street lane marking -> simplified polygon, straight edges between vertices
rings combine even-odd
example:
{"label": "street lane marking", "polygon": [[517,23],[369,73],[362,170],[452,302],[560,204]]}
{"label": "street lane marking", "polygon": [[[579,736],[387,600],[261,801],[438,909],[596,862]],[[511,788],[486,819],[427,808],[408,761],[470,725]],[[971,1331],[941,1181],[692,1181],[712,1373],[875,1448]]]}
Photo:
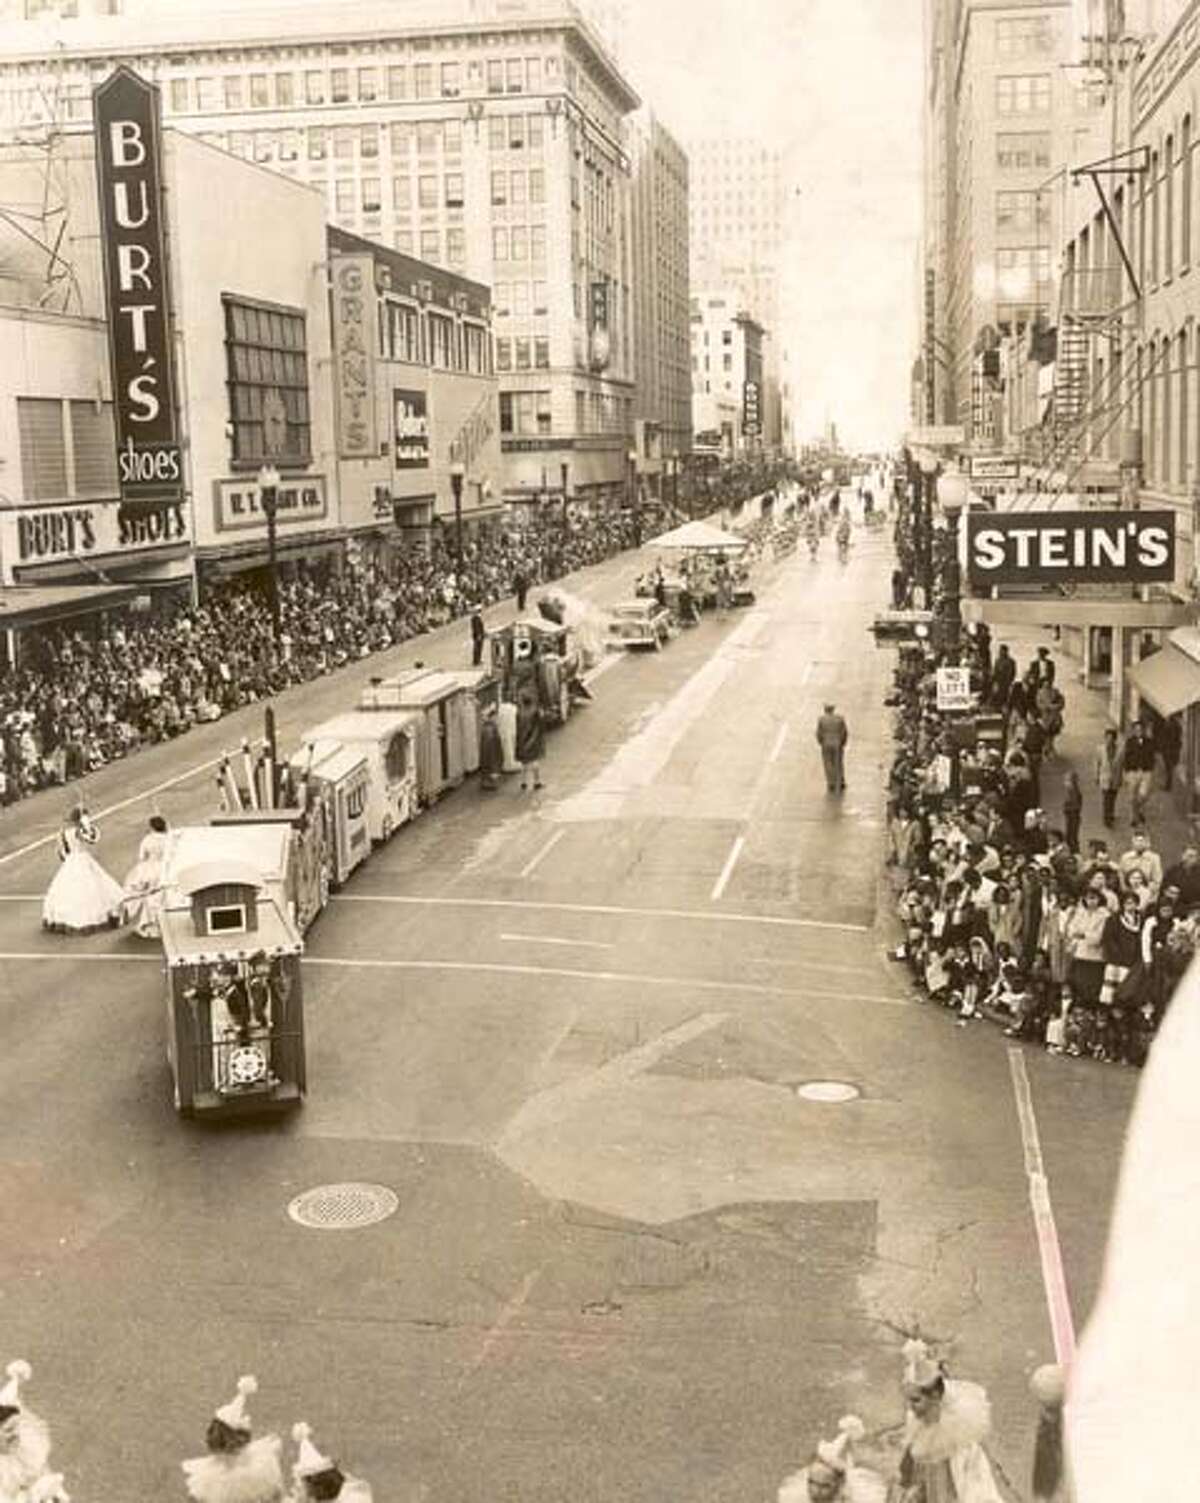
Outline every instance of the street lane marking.
{"label": "street lane marking", "polygon": [[784,721],[780,728],[773,746],[768,758],[768,765],[773,765],[777,763],[781,754],[789,733],[789,723]]}
{"label": "street lane marking", "polygon": [[529,877],[564,837],[566,833],[565,829],[558,829],[546,843],[523,868],[519,874],[522,879]]}
{"label": "street lane marking", "polygon": [[504,1306],[495,1322],[485,1335],[479,1350],[467,1368],[466,1376],[470,1376],[482,1366],[507,1327],[522,1310],[541,1274],[541,1268],[529,1271],[520,1288]]}
{"label": "street lane marking", "polygon": [[626,660],[626,653],[613,651],[608,654],[598,665],[583,676],[582,682],[589,687],[599,678]]}
{"label": "street lane marking", "polygon": [[38,951],[34,952],[0,952],[0,961],[55,962],[81,960],[104,962],[143,964],[153,964],[161,968],[164,963],[162,955],[146,955],[74,950],[65,950],[61,952]]}
{"label": "street lane marking", "polygon": [[743,914],[709,910],[703,911],[542,902],[533,900],[487,899],[469,897],[396,895],[392,894],[358,895],[340,893],[331,897],[331,902],[446,907],[488,908],[606,915],[644,919],[663,918],[690,921],[739,923],[799,929],[811,929],[860,934],[871,932],[871,926],[779,916]]}
{"label": "street lane marking", "polygon": [[735,840],[720,874],[713,888],[710,899],[715,902],[719,900],[723,894],[732,875],[745,844],[745,836],[739,835]]}
{"label": "street lane marking", "polygon": [[568,938],[508,933],[501,933],[499,937],[502,942],[522,943],[609,950],[614,946],[610,943]]}
{"label": "street lane marking", "polygon": [[1021,1133],[1030,1200],[1036,1232],[1044,1287],[1057,1362],[1069,1371],[1075,1356],[1075,1335],[1069,1295],[1042,1152],[1023,1050],[1011,1045],[1008,1050],[1010,1069]]}

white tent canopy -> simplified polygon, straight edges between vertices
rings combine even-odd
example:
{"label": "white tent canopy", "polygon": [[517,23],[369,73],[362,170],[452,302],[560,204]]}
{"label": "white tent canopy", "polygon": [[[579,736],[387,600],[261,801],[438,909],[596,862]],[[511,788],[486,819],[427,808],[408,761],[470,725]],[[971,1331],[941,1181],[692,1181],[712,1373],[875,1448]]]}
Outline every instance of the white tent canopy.
{"label": "white tent canopy", "polygon": [[650,540],[649,546],[661,549],[677,549],[697,551],[722,552],[746,549],[747,544],[744,538],[703,521],[691,521]]}

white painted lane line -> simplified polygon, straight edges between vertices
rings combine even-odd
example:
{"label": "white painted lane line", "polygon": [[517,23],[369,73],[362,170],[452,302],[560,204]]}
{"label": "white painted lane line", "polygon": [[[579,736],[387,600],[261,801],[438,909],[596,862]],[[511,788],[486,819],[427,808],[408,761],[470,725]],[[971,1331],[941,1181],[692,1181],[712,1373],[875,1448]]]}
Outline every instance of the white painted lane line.
{"label": "white painted lane line", "polygon": [[126,964],[153,964],[161,969],[164,965],[163,955],[85,951],[65,948],[60,952],[41,951],[31,952],[0,952],[0,962],[12,961],[23,962],[59,962],[85,960],[89,962],[108,962]]}
{"label": "white painted lane line", "polygon": [[745,844],[745,839],[744,835],[739,835],[735,840],[720,874],[713,888],[710,899],[715,902],[719,900],[723,894],[732,875]]}
{"label": "white painted lane line", "polygon": [[529,877],[564,837],[566,833],[565,829],[560,829],[554,833],[541,849],[533,857],[520,872],[520,877],[524,879]]}
{"label": "white painted lane line", "polygon": [[530,1271],[525,1277],[520,1288],[505,1305],[493,1326],[485,1334],[479,1350],[468,1366],[466,1376],[475,1373],[484,1363],[508,1326],[522,1310],[541,1274],[541,1268]]}
{"label": "white painted lane line", "polygon": [[338,893],[330,901],[340,903],[383,904],[442,907],[488,908],[606,915],[639,919],[667,918],[688,921],[738,923],[776,927],[850,933],[871,933],[871,926],[836,922],[765,915],[754,915],[711,910],[702,911],[543,902],[532,900],[490,899],[448,896],[425,896],[384,894],[358,895]]}
{"label": "white painted lane line", "polygon": [[43,895],[29,894],[2,894],[0,897],[0,902],[9,903],[39,903],[43,901]]}
{"label": "white painted lane line", "polygon": [[598,679],[626,660],[626,655],[624,651],[614,651],[609,653],[598,665],[583,676],[583,683],[589,687]]}
{"label": "white painted lane line", "polygon": [[1023,1050],[1011,1046],[1008,1051],[1011,1074],[1024,1152],[1030,1199],[1038,1244],[1042,1275],[1056,1357],[1059,1364],[1069,1369],[1075,1357],[1075,1334],[1069,1295],[1042,1152]]}
{"label": "white painted lane line", "polygon": [[[93,818],[99,822],[138,803],[156,796],[217,767],[225,759],[224,755],[195,766],[161,783],[93,813]],[[52,833],[48,834],[0,857],[0,867],[51,844],[57,837],[57,829]],[[78,798],[84,798],[81,789]]]}
{"label": "white painted lane line", "polygon": [[768,765],[773,765],[777,763],[789,734],[789,723],[784,721],[780,728],[768,758]]}
{"label": "white painted lane line", "polygon": [[502,942],[585,948],[603,950],[611,950],[614,946],[610,943],[560,937],[506,933],[501,933],[499,937]]}

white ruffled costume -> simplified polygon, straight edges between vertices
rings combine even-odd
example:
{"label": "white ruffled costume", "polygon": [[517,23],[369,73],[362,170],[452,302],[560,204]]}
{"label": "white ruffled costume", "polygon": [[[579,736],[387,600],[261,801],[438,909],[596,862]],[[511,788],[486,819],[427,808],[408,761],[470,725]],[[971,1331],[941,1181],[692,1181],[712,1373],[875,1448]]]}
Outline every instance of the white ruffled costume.
{"label": "white ruffled costume", "polygon": [[865,1435],[865,1426],[857,1416],[849,1415],[839,1421],[837,1438],[831,1442],[822,1441],[817,1445],[815,1461],[785,1479],[777,1494],[777,1503],[811,1503],[809,1484],[810,1472],[817,1462],[842,1476],[842,1488],[837,1503],[885,1503],[888,1491],[886,1482],[877,1472],[854,1464],[851,1446]]}
{"label": "white ruffled costume", "polygon": [[19,1359],[9,1363],[6,1370],[8,1380],[0,1391],[0,1404],[19,1409],[19,1414],[10,1417],[3,1428],[10,1433],[0,1441],[0,1503],[44,1503],[61,1496],[61,1477],[49,1472],[50,1439],[48,1427],[42,1419],[19,1403],[20,1383],[33,1375],[30,1365]]}
{"label": "white ruffled costume", "polygon": [[922,1503],[1003,1503],[982,1444],[991,1427],[990,1403],[985,1390],[974,1382],[947,1379],[938,1419],[928,1424],[910,1413],[906,1416],[905,1446],[923,1490]]}
{"label": "white ruffled costume", "polygon": [[[297,1456],[293,1468],[293,1488],[287,1503],[311,1503],[311,1495],[305,1484],[307,1478],[317,1476],[330,1470],[334,1465],[333,1461],[321,1453],[311,1439],[311,1427],[302,1420],[293,1426],[292,1435],[298,1446]],[[368,1483],[344,1473],[344,1478],[335,1503],[373,1503],[372,1493]]]}
{"label": "white ruffled costume", "polygon": [[[188,1495],[198,1503],[284,1503],[285,1491],[281,1457],[282,1443],[278,1436],[268,1435],[250,1441],[235,1452],[211,1454],[182,1462]],[[238,1380],[238,1392],[234,1400],[216,1411],[216,1418],[232,1429],[249,1431],[250,1421],[245,1409],[245,1399],[258,1388],[253,1376],[244,1376]]]}
{"label": "white ruffled costume", "polygon": [[86,933],[113,925],[121,912],[124,896],[124,890],[103,868],[87,848],[99,841],[99,830],[85,811],[67,821],[58,836],[57,851],[61,864],[44,898],[42,921],[44,927],[56,932]]}
{"label": "white ruffled costume", "polygon": [[161,875],[168,837],[166,832],[152,829],[141,839],[137,862],[126,876],[123,892],[122,922],[132,927],[139,938],[158,939],[160,932],[159,916],[163,905]]}

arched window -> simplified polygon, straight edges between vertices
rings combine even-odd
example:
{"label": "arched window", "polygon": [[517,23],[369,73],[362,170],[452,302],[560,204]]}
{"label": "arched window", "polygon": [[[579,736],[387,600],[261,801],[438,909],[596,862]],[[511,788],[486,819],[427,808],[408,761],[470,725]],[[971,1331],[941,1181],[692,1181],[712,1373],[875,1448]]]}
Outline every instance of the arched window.
{"label": "arched window", "polygon": [[1190,471],[1190,441],[1189,422],[1190,400],[1189,383],[1190,379],[1187,360],[1188,332],[1184,329],[1177,335],[1177,433],[1178,437],[1177,448],[1178,455],[1176,479],[1181,487],[1188,487]]}
{"label": "arched window", "polygon": [[1174,224],[1174,203],[1175,199],[1174,186],[1174,138],[1168,134],[1165,144],[1163,160],[1163,189],[1162,252],[1162,273],[1164,280],[1170,277],[1173,272]]}
{"label": "arched window", "polygon": [[1190,115],[1183,120],[1180,143],[1180,167],[1181,171],[1179,257],[1180,271],[1187,270],[1190,265],[1192,241],[1193,167],[1192,134],[1192,121]]}

